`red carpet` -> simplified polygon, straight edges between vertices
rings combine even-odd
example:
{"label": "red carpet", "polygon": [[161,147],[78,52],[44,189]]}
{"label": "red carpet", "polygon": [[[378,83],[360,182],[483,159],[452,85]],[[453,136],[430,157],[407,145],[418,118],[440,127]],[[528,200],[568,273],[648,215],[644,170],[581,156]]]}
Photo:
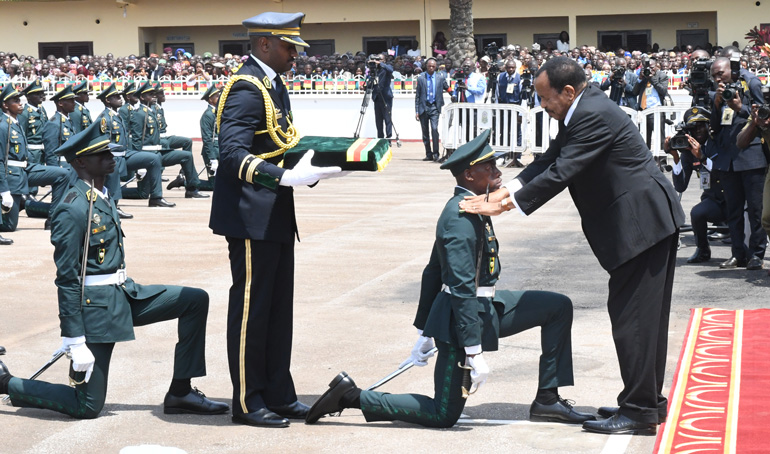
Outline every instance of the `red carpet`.
{"label": "red carpet", "polygon": [[770,309],[750,310],[693,309],[669,398],[668,422],[660,426],[654,452],[683,454],[704,453],[770,453],[768,440],[770,408],[770,349]]}

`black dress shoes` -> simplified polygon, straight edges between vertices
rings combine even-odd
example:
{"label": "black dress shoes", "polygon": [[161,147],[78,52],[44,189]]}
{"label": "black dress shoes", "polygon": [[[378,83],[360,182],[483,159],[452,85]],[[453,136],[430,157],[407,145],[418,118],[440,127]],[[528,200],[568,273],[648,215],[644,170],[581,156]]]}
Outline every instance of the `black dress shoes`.
{"label": "black dress shoes", "polygon": [[574,424],[578,424],[595,419],[594,415],[586,413],[582,413],[575,411],[572,407],[572,402],[559,397],[557,402],[547,405],[533,401],[530,410],[530,421],[537,422],[553,422]]}
{"label": "black dress shoes", "polygon": [[8,394],[8,379],[7,377],[11,375],[6,365],[0,360],[0,394]]}
{"label": "black dress shoes", "polygon": [[711,253],[710,249],[704,249],[696,248],[694,253],[687,259],[686,263],[700,263],[709,261],[711,257]]}
{"label": "black dress shoes", "polygon": [[175,206],[175,203],[169,202],[167,201],[163,198],[158,198],[156,199],[150,199],[148,205],[150,207],[159,207],[170,208]]}
{"label": "black dress shoes", "polygon": [[47,218],[44,224],[44,230],[48,231],[51,230],[51,217]]}
{"label": "black dress shoes", "polygon": [[233,423],[249,425],[261,427],[268,427],[283,428],[289,426],[289,420],[280,416],[266,408],[262,408],[251,413],[235,414],[231,417]]}
{"label": "black dress shoes", "polygon": [[657,424],[653,423],[648,423],[635,421],[621,414],[617,413],[607,419],[596,421],[587,421],[583,423],[582,428],[587,431],[592,432],[606,434],[621,434],[644,435],[655,435],[657,431]]}
{"label": "black dress shoes", "polygon": [[268,411],[269,410],[275,413],[284,418],[291,419],[302,419],[304,420],[307,416],[310,407],[296,400],[293,404],[286,405],[274,407],[268,407]]}
{"label": "black dress shoes", "polygon": [[132,219],[134,216],[131,214],[125,212],[121,209],[118,207],[116,207],[116,210],[118,215],[120,219]]}
{"label": "black dress shoes", "polygon": [[179,187],[183,187],[185,184],[185,179],[183,175],[178,175],[176,178],[167,185],[166,189],[169,190]]}
{"label": "black dress shoes", "polygon": [[222,414],[229,411],[229,407],[226,403],[209,400],[201,391],[194,387],[188,394],[183,397],[178,397],[171,394],[167,393],[164,400],[164,414],[186,414],[213,415]]}
{"label": "black dress shoes", "polygon": [[[598,407],[597,413],[600,417],[605,418],[610,418],[619,412],[619,407],[610,407],[606,406],[604,407]],[[659,413],[658,418],[658,423],[661,424],[666,422],[667,417],[665,413]]]}
{"label": "black dress shoes", "polygon": [[439,162],[439,159],[440,157],[438,153],[434,153],[432,156],[432,160],[435,162]]}
{"label": "black dress shoes", "polygon": [[348,391],[356,388],[354,381],[345,372],[341,372],[329,383],[329,388],[313,405],[308,412],[306,419],[306,424],[312,424],[318,421],[321,417],[325,415],[342,411],[343,409],[341,402],[343,395]]}
{"label": "black dress shoes", "polygon": [[730,269],[740,267],[747,267],[747,259],[739,259],[732,257],[726,261],[721,263],[719,267],[722,269]]}
{"label": "black dress shoes", "polygon": [[0,347],[0,356],[1,356],[6,354],[6,350],[5,347],[1,346]]}
{"label": "black dress shoes", "polygon": [[426,157],[421,160],[423,161],[433,161],[433,157],[431,156],[426,156]]}
{"label": "black dress shoes", "polygon": [[196,189],[192,190],[186,190],[185,193],[185,198],[207,198],[211,197],[207,194],[204,194],[200,192]]}
{"label": "black dress shoes", "polygon": [[0,245],[12,245],[14,241],[11,239],[0,236]]}
{"label": "black dress shoes", "polygon": [[748,261],[746,266],[747,270],[761,270],[763,267],[763,260],[760,258],[756,256],[752,256],[752,258]]}

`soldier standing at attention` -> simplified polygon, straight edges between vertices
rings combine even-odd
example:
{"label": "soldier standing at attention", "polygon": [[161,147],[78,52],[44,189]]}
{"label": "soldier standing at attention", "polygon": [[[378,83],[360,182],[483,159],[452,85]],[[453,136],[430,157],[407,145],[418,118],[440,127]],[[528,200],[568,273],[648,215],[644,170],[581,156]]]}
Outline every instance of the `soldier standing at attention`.
{"label": "soldier standing at attention", "polygon": [[126,275],[124,241],[115,205],[104,185],[107,175],[113,172],[115,164],[111,150],[120,151],[100,129],[100,124],[94,124],[63,145],[58,151],[71,165],[78,177],[54,212],[51,238],[56,266],[60,325],[63,341],[60,351],[71,354],[70,381],[75,387],[13,377],[6,366],[0,361],[0,394],[8,394],[14,406],[50,409],[80,419],[90,419],[98,417],[105,403],[110,362],[115,343],[134,340],[134,326],[141,326],[178,318],[178,341],[176,345],[172,380],[164,401],[164,413],[213,415],[228,412],[228,404],[209,400],[199,390],[191,388],[191,378],[205,376],[205,338],[209,299],[207,292],[197,288],[161,285],[139,285]]}
{"label": "soldier standing at attention", "polygon": [[45,92],[39,79],[36,79],[21,92],[26,98],[27,104],[23,107],[23,111],[17,118],[22,129],[26,137],[30,163],[43,163],[42,155],[43,147],[42,133],[45,125],[48,121],[48,116],[42,104],[45,99]]}
{"label": "soldier standing at attention", "polygon": [[293,125],[289,97],[279,74],[290,70],[297,55],[296,46],[309,46],[299,37],[303,13],[264,13],[242,22],[248,30],[252,54],[237,70],[223,90],[218,107],[218,123],[220,130],[220,159],[213,196],[210,226],[214,233],[227,238],[233,283],[229,296],[227,335],[228,359],[233,390],[233,423],[286,428],[290,419],[305,419],[309,407],[298,401],[290,371],[292,336],[294,241],[297,230],[292,186],[311,185],[342,170],[338,167],[316,167],[311,164],[313,153],[308,151],[292,170],[279,167],[284,152],[299,143],[299,136]]}
{"label": "soldier standing at attention", "polygon": [[74,86],[72,90],[75,96],[76,107],[70,116],[74,132],[76,133],[85,130],[92,122],[90,112],[85,105],[89,100],[88,81],[84,80],[79,84]]}
{"label": "soldier standing at attention", "polygon": [[207,102],[208,106],[202,115],[200,121],[200,128],[203,147],[201,152],[206,166],[209,179],[208,183],[204,186],[202,181],[202,189],[207,190],[213,190],[214,180],[217,171],[219,160],[219,147],[218,136],[216,128],[216,109],[220,96],[221,90],[213,84],[204,94],[201,99]]}
{"label": "soldier standing at attention", "polygon": [[[141,105],[130,111],[130,119],[131,149],[153,152],[160,156],[161,162],[164,167],[180,164],[185,177],[186,185],[185,198],[208,198],[209,195],[200,193],[197,188],[199,182],[191,151],[179,150],[173,150],[165,147],[161,144],[160,131],[160,126],[153,108],[157,92],[154,86],[148,81],[138,88],[137,92]],[[139,185],[142,192],[147,192],[146,184],[143,180]]]}

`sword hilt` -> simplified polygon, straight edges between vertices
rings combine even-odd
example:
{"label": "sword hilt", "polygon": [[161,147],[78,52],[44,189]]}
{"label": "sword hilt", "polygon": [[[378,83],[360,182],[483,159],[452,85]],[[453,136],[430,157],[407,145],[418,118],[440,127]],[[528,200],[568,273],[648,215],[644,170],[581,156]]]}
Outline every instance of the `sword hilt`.
{"label": "sword hilt", "polygon": [[471,366],[463,365],[458,362],[457,366],[463,370],[463,374],[461,382],[462,397],[466,399],[476,391],[472,387],[471,371],[473,370]]}

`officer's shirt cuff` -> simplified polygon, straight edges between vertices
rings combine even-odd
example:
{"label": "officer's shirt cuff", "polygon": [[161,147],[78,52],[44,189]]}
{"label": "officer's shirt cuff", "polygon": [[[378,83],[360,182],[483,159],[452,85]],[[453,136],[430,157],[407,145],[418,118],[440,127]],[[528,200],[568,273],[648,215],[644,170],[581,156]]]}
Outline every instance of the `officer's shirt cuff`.
{"label": "officer's shirt cuff", "polygon": [[682,161],[679,161],[672,166],[672,173],[675,175],[680,175],[683,169],[681,162]]}
{"label": "officer's shirt cuff", "polygon": [[523,216],[528,216],[520,209],[518,201],[515,198],[515,192],[516,192],[523,187],[522,183],[519,179],[515,178],[515,179],[508,183],[503,185],[508,191],[511,199],[514,204],[517,211]]}
{"label": "officer's shirt cuff", "polygon": [[480,344],[477,345],[464,347],[464,348],[466,355],[476,355],[482,353],[482,348]]}

